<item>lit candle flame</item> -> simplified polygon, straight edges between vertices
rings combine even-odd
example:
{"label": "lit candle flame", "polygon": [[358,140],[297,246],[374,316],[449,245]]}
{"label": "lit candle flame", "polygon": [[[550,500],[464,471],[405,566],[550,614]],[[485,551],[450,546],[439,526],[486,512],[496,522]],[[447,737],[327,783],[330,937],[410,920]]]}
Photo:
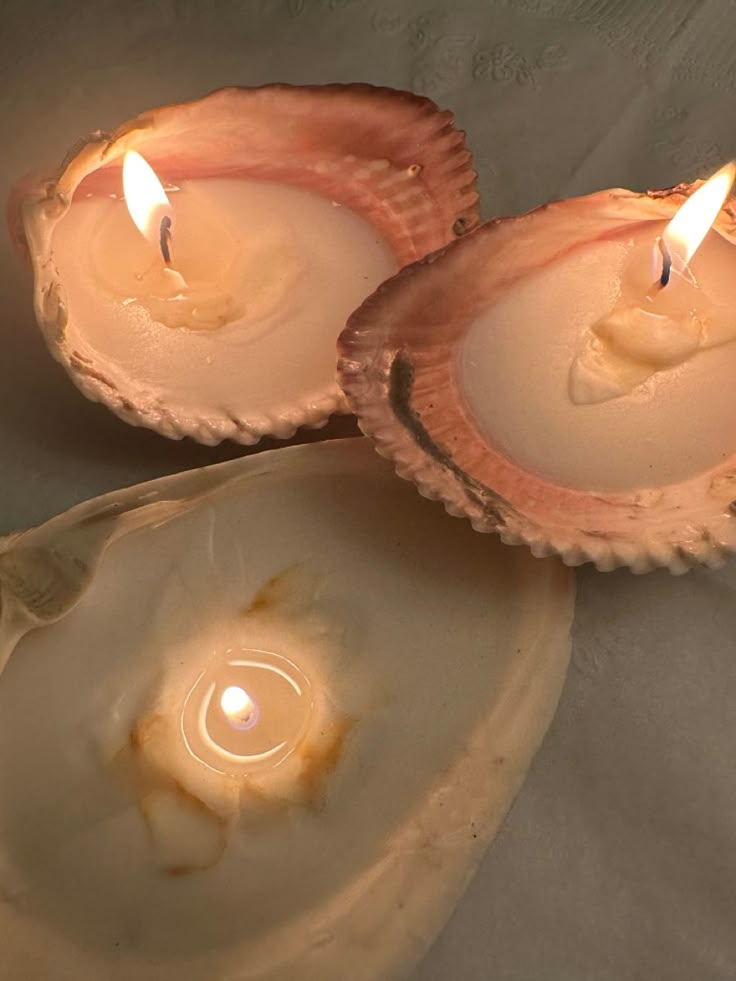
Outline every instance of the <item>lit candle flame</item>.
{"label": "lit candle flame", "polygon": [[162,185],[149,163],[137,151],[128,151],[125,156],[123,166],[123,187],[127,208],[134,223],[146,240],[157,248],[161,248],[165,261],[169,262],[168,246],[171,224],[171,205]]}
{"label": "lit candle flame", "polygon": [[676,270],[680,271],[687,266],[712,226],[732,187],[736,178],[736,163],[732,162],[725,165],[688,198],[668,224],[662,236],[664,246],[663,255],[669,254]]}
{"label": "lit candle flame", "polygon": [[236,729],[247,729],[252,727],[257,720],[258,716],[257,706],[247,692],[241,686],[229,686],[223,691],[220,702],[223,711],[229,723]]}

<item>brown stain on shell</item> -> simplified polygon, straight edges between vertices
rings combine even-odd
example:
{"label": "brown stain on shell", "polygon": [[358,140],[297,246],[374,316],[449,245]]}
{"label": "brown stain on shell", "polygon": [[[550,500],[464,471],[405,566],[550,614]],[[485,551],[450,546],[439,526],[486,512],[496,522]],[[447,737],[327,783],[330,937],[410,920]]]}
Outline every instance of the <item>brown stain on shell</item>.
{"label": "brown stain on shell", "polygon": [[[283,801],[289,806],[303,806],[317,809],[325,805],[326,793],[326,781],[336,768],[343,753],[346,739],[355,723],[354,719],[344,714],[340,714],[325,723],[325,728],[312,736],[308,735],[295,751],[302,767],[297,776],[298,786],[301,792],[299,799]],[[266,581],[259,589],[243,612],[243,616],[293,615],[297,620],[304,611],[304,600],[313,589],[317,580],[310,577],[299,563],[289,566]],[[248,785],[248,791],[262,802],[276,803],[277,799],[255,785]]]}
{"label": "brown stain on shell", "polygon": [[133,788],[141,815],[153,841],[152,813],[156,793],[167,793],[175,798],[178,806],[184,810],[195,813],[216,828],[220,841],[220,849],[208,865],[194,864],[190,865],[162,866],[162,870],[169,875],[178,877],[200,871],[213,866],[219,861],[227,845],[228,821],[189,790],[182,783],[151,759],[146,750],[147,746],[164,720],[160,714],[151,714],[135,722],[129,732],[127,745],[118,753],[113,762],[124,774]]}
{"label": "brown stain on shell", "polygon": [[299,779],[300,784],[305,794],[305,802],[309,807],[318,808],[324,805],[326,792],[325,787],[327,779],[335,770],[343,753],[347,737],[356,721],[348,715],[340,715],[331,722],[326,733],[321,733],[319,739],[307,739],[298,747],[297,752],[303,764]]}
{"label": "brown stain on shell", "polygon": [[[134,790],[139,809],[153,842],[155,838],[153,816],[157,794],[170,794],[175,798],[177,806],[215,825],[220,841],[220,849],[209,864],[190,864],[162,865],[162,870],[171,877],[182,877],[211,867],[218,862],[227,845],[229,820],[219,814],[153,759],[148,748],[166,722],[163,715],[153,712],[137,720],[129,731],[127,744],[117,755],[114,762],[124,773]],[[294,797],[270,793],[257,780],[241,779],[241,804],[247,817],[249,810],[248,797],[255,809],[251,819],[269,821],[296,808],[320,809],[326,804],[326,783],[342,758],[347,738],[356,720],[346,714],[338,714],[325,723],[325,727],[314,735],[306,737],[294,752],[299,765]],[[304,599],[314,585],[298,563],[285,568],[264,582],[241,612],[243,616],[299,615]]]}
{"label": "brown stain on shell", "polygon": [[241,791],[241,807],[250,822],[268,821],[285,816],[294,807],[294,802],[287,798],[270,794],[254,780],[245,778]]}
{"label": "brown stain on shell", "polygon": [[287,567],[266,581],[257,591],[255,595],[243,612],[244,616],[249,616],[271,612],[278,607],[287,605],[294,585],[294,580],[299,569],[298,564]]}
{"label": "brown stain on shell", "polygon": [[[218,863],[228,843],[227,822],[200,799],[187,790],[179,781],[170,778],[170,783],[164,788],[156,788],[172,795],[176,800],[177,808],[194,813],[215,827],[219,841],[217,850],[213,855],[212,860],[205,864],[199,863],[168,865],[161,866],[163,872],[172,877],[181,877],[211,868]],[[154,793],[150,793],[139,800],[139,808],[151,837],[155,836],[153,824],[153,812],[155,805]]]}

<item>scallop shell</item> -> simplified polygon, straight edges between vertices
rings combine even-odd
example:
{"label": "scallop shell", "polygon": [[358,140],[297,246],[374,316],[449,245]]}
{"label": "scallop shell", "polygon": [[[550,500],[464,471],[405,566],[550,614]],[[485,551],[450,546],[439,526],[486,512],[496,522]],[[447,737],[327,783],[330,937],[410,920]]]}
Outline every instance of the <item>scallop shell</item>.
{"label": "scallop shell", "polygon": [[[175,981],[308,981],[386,981],[407,976],[451,911],[515,795],[553,713],[568,663],[574,577],[556,560],[540,562],[481,537],[413,494],[361,438],[283,449],[159,480],[88,502],[36,529],[0,542],[0,655],[5,666],[0,691],[0,779],[3,803],[0,872],[4,976],[30,981],[53,969],[78,981]],[[349,724],[303,757],[308,795],[272,801],[264,788],[243,829],[201,806],[186,814],[190,835],[203,820],[194,870],[158,868],[155,847],[178,855],[190,839],[167,840],[171,812],[135,795],[99,750],[109,723],[126,733],[160,659],[174,672],[187,670],[188,656],[203,649],[212,623],[229,623],[234,616],[243,630],[277,631],[288,645],[310,625],[309,644],[322,658],[318,681]],[[153,728],[137,724],[125,744],[128,757],[141,750]],[[187,776],[172,785],[183,809],[199,793]],[[300,639],[289,653],[298,664],[308,652]]]}
{"label": "scallop shell", "polygon": [[[226,438],[250,445],[266,434],[287,438],[300,426],[321,427],[333,411],[346,411],[343,396],[330,368],[335,339],[344,322],[324,324],[325,376],[316,390],[300,391],[295,381],[293,396],[280,400],[274,395],[230,411],[227,390],[208,391],[201,404],[188,401],[174,388],[169,392],[158,391],[152,382],[143,383],[109,354],[102,355],[85,339],[84,330],[66,300],[65,286],[55,265],[54,230],[73,204],[84,196],[110,195],[121,191],[120,169],[124,152],[135,148],[147,158],[164,182],[212,176],[265,179],[312,191],[355,212],[375,228],[393,254],[398,268],[440,247],[478,224],[476,177],[462,132],[453,127],[453,116],[427,99],[409,93],[362,84],[297,87],[286,85],[222,89],[194,102],[153,109],[118,127],[112,135],[96,132],[75,147],[53,180],[23,179],[12,192],[8,210],[11,236],[17,249],[34,265],[36,316],[52,355],[60,361],[83,394],[104,404],[126,422],[151,428],[170,438],[189,436],[202,443],[215,444]],[[251,373],[259,371],[259,363],[242,344],[230,355],[243,365],[237,392],[247,392]],[[288,364],[300,364],[300,333],[288,337]]]}
{"label": "scallop shell", "polygon": [[[453,363],[453,351],[479,311],[493,305],[508,286],[583,243],[612,237],[642,222],[668,220],[701,182],[643,194],[617,189],[553,203],[521,216],[491,220],[464,239],[408,267],[384,284],[354,313],[338,342],[338,375],[363,432],[373,439],[380,454],[392,460],[399,475],[415,482],[423,496],[441,500],[450,514],[468,517],[476,531],[497,533],[506,544],[526,544],[536,556],[560,555],[568,566],[591,562],[603,572],[625,565],[638,574],[663,565],[677,575],[698,564],[717,566],[736,549],[733,505],[736,485],[736,457],[689,480],[649,491],[591,492],[567,488],[521,468],[481,435],[465,410]],[[733,198],[719,214],[715,228],[726,238],[736,241],[736,222]]]}

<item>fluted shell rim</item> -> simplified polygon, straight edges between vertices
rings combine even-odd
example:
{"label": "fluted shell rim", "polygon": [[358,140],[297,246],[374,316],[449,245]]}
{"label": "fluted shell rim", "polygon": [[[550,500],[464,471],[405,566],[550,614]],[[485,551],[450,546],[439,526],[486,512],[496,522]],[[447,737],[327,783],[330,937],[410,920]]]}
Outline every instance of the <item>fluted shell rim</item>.
{"label": "fluted shell rim", "polygon": [[[428,99],[409,92],[361,83],[298,86],[278,83],[254,87],[224,87],[196,100],[151,109],[120,125],[111,135],[98,130],[76,144],[53,177],[25,177],[11,191],[7,212],[10,235],[17,252],[34,266],[34,310],[49,350],[87,399],[102,403],[126,423],[150,428],[171,439],[187,437],[211,446],[227,439],[251,446],[265,436],[290,438],[299,427],[321,428],[332,414],[350,412],[340,386],[334,379],[307,399],[238,417],[213,408],[201,413],[161,404],[147,392],[123,391],[112,385],[103,372],[77,358],[65,341],[68,314],[63,289],[52,260],[49,228],[64,216],[81,182],[94,190],[96,180],[129,149],[139,148],[157,134],[162,137],[215,113],[251,114],[288,113],[298,124],[292,146],[284,143],[289,127],[275,128],[273,155],[280,163],[268,172],[272,179],[291,173],[292,183],[334,196],[336,173],[357,212],[380,227],[402,267],[477,226],[479,219],[477,177],[463,131],[455,128],[453,115]],[[328,174],[314,164],[314,136],[318,144],[329,121]],[[368,160],[389,161],[393,179],[382,187],[377,173],[365,169]],[[267,149],[262,143],[246,172],[262,176]],[[302,180],[294,176],[304,158]],[[150,162],[159,163],[154,152]]]}
{"label": "fluted shell rim", "polygon": [[[441,278],[476,260],[487,271],[492,253],[528,238],[533,223],[565,227],[569,239],[585,237],[585,216],[593,214],[611,224],[667,220],[702,181],[641,194],[617,188],[549,204],[523,215],[487,221],[467,237],[407,267],[376,290],[353,315],[338,341],[340,381],[362,432],[373,440],[378,453],[392,461],[399,476],[414,482],[423,496],[441,501],[450,515],[468,518],[476,531],[497,533],[507,545],[526,545],[536,557],[558,555],[569,567],[591,562],[601,572],[624,567],[639,575],[661,567],[679,575],[696,566],[719,567],[736,549],[736,452],[725,462],[688,480],[663,487],[627,492],[603,492],[568,489],[530,473],[484,442],[459,404],[452,405],[452,389],[442,387],[449,360],[450,332],[456,340],[463,332],[461,312],[449,326],[443,323],[444,337],[429,336],[410,299],[432,282],[439,293]],[[716,231],[736,243],[736,199],[730,198],[717,218]],[[415,383],[424,394],[419,413],[411,396]],[[478,466],[466,469],[457,457],[474,461]],[[459,307],[463,304],[462,290],[454,289]],[[442,414],[442,439],[437,438]]]}

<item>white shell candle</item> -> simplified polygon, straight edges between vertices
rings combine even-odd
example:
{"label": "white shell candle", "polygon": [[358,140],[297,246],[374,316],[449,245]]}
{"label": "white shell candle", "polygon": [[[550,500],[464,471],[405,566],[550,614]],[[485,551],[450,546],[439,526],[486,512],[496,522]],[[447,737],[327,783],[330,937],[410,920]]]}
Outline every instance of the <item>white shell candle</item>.
{"label": "white shell candle", "polygon": [[[177,438],[187,435],[209,444],[228,438],[250,444],[266,434],[289,437],[299,425],[318,426],[345,404],[334,377],[334,342],[349,313],[386,276],[474,226],[478,221],[475,177],[469,155],[451,117],[426,99],[364,85],[303,88],[273,85],[257,89],[225,89],[194,103],[154,110],[121,126],[113,135],[95,134],[66,164],[55,181],[21,183],[10,203],[11,235],[34,264],[37,317],[52,352],[87,396],[103,402],[125,420]],[[165,190],[155,192],[150,213],[134,204],[138,229],[124,203],[121,164],[131,150],[145,160]],[[166,216],[165,252],[161,254],[161,218]]]}
{"label": "white shell candle", "polygon": [[0,544],[0,780],[3,815],[0,857],[2,960],[13,981],[37,981],[40,954],[57,972],[80,981],[204,981],[255,978],[270,981],[344,981],[358,970],[361,981],[407,977],[449,914],[515,794],[555,708],[569,657],[574,578],[556,561],[542,563],[478,537],[400,482],[362,439],[264,453],[109,495]]}
{"label": "white shell candle", "polygon": [[[667,224],[695,187],[641,195],[616,190],[556,203],[522,217],[492,221],[433,261],[400,274],[355,313],[341,339],[341,377],[364,430],[428,494],[442,498],[453,513],[468,515],[479,530],[498,531],[507,543],[528,543],[539,556],[557,552],[573,565],[588,560],[605,570],[624,564],[642,573],[660,564],[680,573],[699,561],[717,565],[736,545],[733,514],[736,428],[731,407],[736,364],[736,317],[729,312],[736,250],[730,206],[717,213],[733,178],[729,168],[716,182],[715,225],[692,258],[679,256],[675,245],[660,252],[657,240],[673,241]],[[673,262],[669,284],[660,285],[665,251]]]}

